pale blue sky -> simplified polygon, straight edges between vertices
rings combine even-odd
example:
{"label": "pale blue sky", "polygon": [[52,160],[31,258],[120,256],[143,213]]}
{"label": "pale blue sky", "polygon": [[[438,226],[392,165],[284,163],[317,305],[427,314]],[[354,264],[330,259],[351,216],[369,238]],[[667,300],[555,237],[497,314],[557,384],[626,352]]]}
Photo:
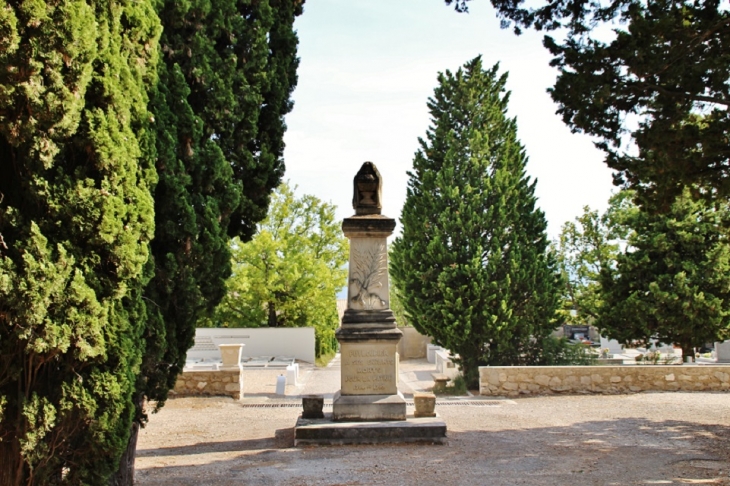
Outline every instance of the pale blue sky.
{"label": "pale blue sky", "polygon": [[287,117],[285,162],[287,169],[285,178],[299,187],[298,192],[312,194],[337,206],[339,219],[352,215],[352,179],[364,160],[374,162],[383,176],[383,213],[398,220],[406,196],[407,178],[419,137],[424,137],[430,121],[426,103],[437,83],[437,72],[449,69],[453,71],[480,53],[486,68],[499,61],[501,70],[510,72],[507,87],[512,92],[508,114],[517,117],[519,137],[529,155],[528,174],[538,179],[536,191],[539,206],[546,213],[550,238],[557,236],[561,225],[579,215],[585,204],[603,210],[613,189],[610,172],[603,162],[603,156],[585,135],[571,134],[562,122],[546,89],[553,84],[557,72],[549,67],[550,55],[542,46],[542,33],[528,32],[518,37],[509,30],[502,30],[487,0],[472,0],[469,14],[458,14],[441,0],[307,0],[295,26],[299,36],[299,83],[293,95],[295,107]]}

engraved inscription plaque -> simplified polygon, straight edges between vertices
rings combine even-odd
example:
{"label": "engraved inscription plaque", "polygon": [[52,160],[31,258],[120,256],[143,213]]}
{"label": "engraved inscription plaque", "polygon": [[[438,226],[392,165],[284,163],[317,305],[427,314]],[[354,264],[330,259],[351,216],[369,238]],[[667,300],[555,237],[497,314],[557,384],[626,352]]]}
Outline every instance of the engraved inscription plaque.
{"label": "engraved inscription plaque", "polygon": [[387,395],[397,393],[396,352],[396,345],[388,343],[376,344],[343,343],[341,347],[342,373],[342,395]]}

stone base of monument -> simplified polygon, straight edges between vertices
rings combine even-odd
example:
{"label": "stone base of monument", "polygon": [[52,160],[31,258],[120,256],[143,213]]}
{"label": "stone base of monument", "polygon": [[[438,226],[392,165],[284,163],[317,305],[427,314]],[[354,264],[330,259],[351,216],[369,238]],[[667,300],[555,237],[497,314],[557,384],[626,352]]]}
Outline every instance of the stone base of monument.
{"label": "stone base of monument", "polygon": [[333,421],[376,421],[405,420],[406,416],[406,401],[400,392],[393,395],[343,395],[338,391],[335,395],[333,401]]}
{"label": "stone base of monument", "polygon": [[446,424],[438,417],[431,417],[417,418],[410,416],[405,420],[394,421],[348,422],[336,422],[332,420],[332,414],[326,413],[323,419],[309,419],[299,418],[295,427],[295,446],[312,445],[376,444],[385,443],[407,443],[444,444],[446,440]]}

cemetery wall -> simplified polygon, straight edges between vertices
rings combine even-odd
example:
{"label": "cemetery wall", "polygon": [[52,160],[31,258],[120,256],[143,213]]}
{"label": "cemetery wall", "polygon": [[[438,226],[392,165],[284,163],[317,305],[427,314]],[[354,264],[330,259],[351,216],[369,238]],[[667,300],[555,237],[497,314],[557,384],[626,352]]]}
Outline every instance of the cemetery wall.
{"label": "cemetery wall", "polygon": [[589,393],[612,394],[654,391],[730,391],[730,366],[716,365],[630,365],[628,366],[596,366],[504,367],[480,367],[480,395],[499,396],[537,395],[563,393],[570,394]]}
{"label": "cemetery wall", "polygon": [[178,377],[173,393],[180,396],[230,396],[238,401],[243,395],[243,378],[240,370],[212,370],[208,371],[184,371]]}
{"label": "cemetery wall", "polygon": [[431,341],[430,337],[422,335],[415,328],[408,326],[398,328],[403,332],[403,338],[399,341],[397,351],[399,354],[401,359],[415,359],[426,358],[426,347]]}

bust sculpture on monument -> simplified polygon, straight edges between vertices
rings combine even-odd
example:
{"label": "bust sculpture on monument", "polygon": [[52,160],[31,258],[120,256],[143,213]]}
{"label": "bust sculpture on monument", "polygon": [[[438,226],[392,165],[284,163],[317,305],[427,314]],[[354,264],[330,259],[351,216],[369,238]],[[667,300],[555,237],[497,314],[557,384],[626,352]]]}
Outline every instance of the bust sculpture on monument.
{"label": "bust sculpture on monument", "polygon": [[381,201],[382,187],[380,174],[375,166],[372,162],[365,162],[354,178],[354,187],[353,206],[356,215],[380,214],[382,209]]}

